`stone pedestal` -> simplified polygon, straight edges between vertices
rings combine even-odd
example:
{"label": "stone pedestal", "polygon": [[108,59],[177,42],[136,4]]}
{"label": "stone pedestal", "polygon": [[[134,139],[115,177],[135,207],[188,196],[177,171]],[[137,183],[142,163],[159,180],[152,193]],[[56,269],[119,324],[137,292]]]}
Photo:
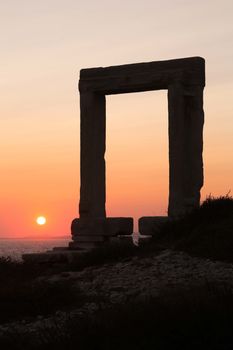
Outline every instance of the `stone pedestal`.
{"label": "stone pedestal", "polygon": [[73,242],[70,243],[70,247],[74,248],[79,247],[94,247],[111,240],[111,238],[115,237],[119,235],[131,235],[133,232],[133,218],[118,218],[96,218],[90,219],[86,218],[74,219],[71,225],[71,231]]}
{"label": "stone pedestal", "polygon": [[141,217],[139,220],[139,231],[141,235],[150,236],[156,235],[160,230],[163,224],[167,222],[169,219],[168,217],[164,216],[159,216],[157,217]]}

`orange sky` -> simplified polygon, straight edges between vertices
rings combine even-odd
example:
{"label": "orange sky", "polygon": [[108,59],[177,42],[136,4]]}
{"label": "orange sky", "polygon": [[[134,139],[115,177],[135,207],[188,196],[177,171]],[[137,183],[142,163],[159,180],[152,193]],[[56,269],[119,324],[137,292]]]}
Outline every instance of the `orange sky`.
{"label": "orange sky", "polygon": [[[233,2],[226,0],[219,1],[159,0],[137,0],[119,1],[103,0],[86,2],[75,0],[43,0],[39,2],[26,0],[9,0],[0,4],[1,74],[0,84],[1,96],[1,107],[0,169],[1,173],[0,196],[0,237],[13,236],[56,236],[69,234],[71,220],[78,215],[79,187],[79,98],[77,88],[79,69],[84,68],[194,56],[201,56],[206,59],[207,81],[204,106],[205,110],[204,149],[205,183],[202,192],[202,199],[211,194],[215,196],[233,191],[233,52],[232,44],[233,34],[232,12]],[[168,162],[167,103],[166,90],[145,93],[107,96],[107,212],[109,216],[140,216],[166,214],[168,198]],[[45,215],[48,221],[47,225],[39,227],[35,222],[37,215]]]}

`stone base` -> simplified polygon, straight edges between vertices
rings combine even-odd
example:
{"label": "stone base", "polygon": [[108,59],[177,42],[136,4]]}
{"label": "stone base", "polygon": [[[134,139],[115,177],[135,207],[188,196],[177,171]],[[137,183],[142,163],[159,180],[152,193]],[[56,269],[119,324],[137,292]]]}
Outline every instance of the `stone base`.
{"label": "stone base", "polygon": [[119,243],[132,245],[133,243],[132,235],[125,235],[123,236],[118,236],[107,238],[107,240],[105,236],[103,240],[98,238],[100,236],[88,236],[82,241],[71,241],[68,247],[55,247],[51,250],[43,253],[39,253],[23,254],[22,257],[23,261],[27,263],[38,264],[46,264],[51,265],[55,264],[78,263],[80,257],[84,254],[92,250],[93,249],[108,243]]}
{"label": "stone base", "polygon": [[152,239],[152,235],[146,235],[144,236],[139,236],[138,240],[138,244],[136,244],[140,247],[144,247],[142,246],[148,245],[148,244],[151,240]]}
{"label": "stone base", "polygon": [[[88,236],[91,237],[96,236],[101,237],[110,237],[120,235],[131,235],[133,232],[133,218],[115,217],[117,218],[95,218],[89,219],[77,218],[72,221],[71,228],[71,232],[73,240],[81,242],[81,240]],[[84,238],[78,238],[82,236]]]}
{"label": "stone base", "polygon": [[132,235],[128,235],[108,236],[104,236],[90,235],[82,236],[80,235],[76,237],[75,236],[75,240],[69,243],[69,248],[72,249],[88,249],[88,250],[102,246],[104,244],[125,243],[133,243],[133,237]]}
{"label": "stone base", "polygon": [[91,240],[92,237],[91,236],[87,236],[85,241],[81,241],[77,240],[69,242],[69,248],[72,250],[90,250],[98,247],[102,245],[108,241],[103,240],[99,241]]}
{"label": "stone base", "polygon": [[128,242],[129,243],[133,243],[133,236],[132,234],[130,235],[122,235],[111,237],[109,238],[109,242],[113,244],[116,243],[124,243]]}
{"label": "stone base", "polygon": [[81,255],[86,253],[86,250],[80,250],[82,249],[72,251],[65,247],[62,249],[60,246],[59,249],[54,248],[54,249],[55,250],[42,253],[22,254],[22,258],[25,263],[36,264],[49,264],[50,266],[53,264],[61,264],[72,263],[76,261],[80,256]]}
{"label": "stone base", "polygon": [[157,217],[141,217],[139,220],[139,231],[141,235],[148,235],[152,236],[157,234],[160,230],[162,225],[168,221],[169,219],[170,221],[169,217],[163,216],[159,216]]}

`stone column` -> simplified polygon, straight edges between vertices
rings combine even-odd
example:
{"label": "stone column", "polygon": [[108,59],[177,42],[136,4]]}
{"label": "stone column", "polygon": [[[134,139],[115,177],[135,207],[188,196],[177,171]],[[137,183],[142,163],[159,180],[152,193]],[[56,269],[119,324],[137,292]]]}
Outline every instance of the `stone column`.
{"label": "stone column", "polygon": [[106,199],[105,178],[105,164],[106,122],[106,106],[105,95],[92,92],[80,92],[81,124],[81,157],[80,161],[81,171],[80,197],[79,208],[79,218],[75,218],[72,222],[71,227],[71,231],[73,242],[69,243],[70,248],[91,248],[108,241],[110,238],[121,234],[125,235],[133,233],[133,218],[106,218],[105,203]]}
{"label": "stone column", "polygon": [[82,92],[80,95],[81,123],[81,160],[80,158],[81,166],[81,179],[79,213],[81,219],[88,219],[100,217],[104,218],[106,217],[105,208],[105,161],[104,157],[105,153],[106,116],[106,108],[105,95],[103,95],[91,92]]}
{"label": "stone column", "polygon": [[169,199],[168,216],[173,217],[180,216],[194,207],[199,205],[200,199],[200,190],[203,184],[203,163],[202,159],[203,141],[202,135],[203,131],[204,116],[203,107],[203,87],[199,86],[186,86],[179,83],[168,86],[169,130],[169,162],[170,166],[169,171]]}

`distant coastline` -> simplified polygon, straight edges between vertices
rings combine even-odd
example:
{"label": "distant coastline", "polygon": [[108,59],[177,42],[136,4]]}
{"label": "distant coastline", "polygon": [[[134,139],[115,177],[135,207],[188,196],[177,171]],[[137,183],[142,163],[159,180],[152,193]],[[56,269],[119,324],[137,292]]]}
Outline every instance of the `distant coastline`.
{"label": "distant coastline", "polygon": [[64,235],[62,236],[51,236],[47,237],[43,236],[33,236],[27,237],[29,236],[19,237],[0,237],[0,240],[52,240],[67,239],[71,239],[71,236],[69,235]]}
{"label": "distant coastline", "polygon": [[0,240],[0,257],[9,257],[15,260],[22,260],[22,254],[31,253],[39,253],[47,251],[53,249],[54,247],[61,246],[67,247],[69,242],[72,238],[69,236],[45,237],[38,236],[36,237],[22,237],[18,238],[10,237],[11,238],[1,237]]}

